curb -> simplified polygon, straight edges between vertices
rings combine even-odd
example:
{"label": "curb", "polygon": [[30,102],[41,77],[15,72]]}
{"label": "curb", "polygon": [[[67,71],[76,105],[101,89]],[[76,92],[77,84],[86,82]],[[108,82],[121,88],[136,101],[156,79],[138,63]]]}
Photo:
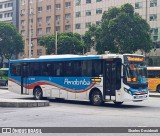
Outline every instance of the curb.
{"label": "curb", "polygon": [[42,107],[49,106],[49,101],[37,100],[26,100],[12,99],[0,99],[0,107],[18,107],[16,108],[20,107],[24,108],[25,107],[30,107],[28,108],[33,107]]}
{"label": "curb", "polygon": [[149,97],[160,97],[160,95],[149,94]]}

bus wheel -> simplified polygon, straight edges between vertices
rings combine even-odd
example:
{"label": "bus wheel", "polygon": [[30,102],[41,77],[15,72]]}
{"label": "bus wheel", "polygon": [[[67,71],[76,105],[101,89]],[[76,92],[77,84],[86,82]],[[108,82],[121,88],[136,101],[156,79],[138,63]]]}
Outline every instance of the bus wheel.
{"label": "bus wheel", "polygon": [[34,91],[34,98],[37,100],[41,100],[43,96],[41,88],[35,88]]}
{"label": "bus wheel", "polygon": [[160,85],[158,85],[156,91],[160,93]]}
{"label": "bus wheel", "polygon": [[90,100],[91,103],[96,106],[102,105],[103,101],[102,99],[102,95],[101,92],[96,90],[97,91],[94,91],[91,93]]}
{"label": "bus wheel", "polygon": [[122,104],[124,102],[114,102],[115,106],[116,104],[117,106]]}

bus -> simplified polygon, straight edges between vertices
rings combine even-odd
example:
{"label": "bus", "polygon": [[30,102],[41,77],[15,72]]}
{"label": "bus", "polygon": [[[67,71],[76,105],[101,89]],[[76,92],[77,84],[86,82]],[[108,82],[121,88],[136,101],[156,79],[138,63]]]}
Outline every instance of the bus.
{"label": "bus", "polygon": [[145,100],[149,97],[147,75],[147,70],[144,57],[143,55],[125,54],[90,55],[66,55],[52,55],[40,56],[39,58],[35,58],[16,60],[10,60],[9,65],[9,75],[8,90],[19,94],[32,95],[37,101],[45,97],[48,98],[60,98],[70,100],[90,101],[94,105],[100,105],[108,101],[112,101],[116,104],[120,105],[125,101],[140,101]]}
{"label": "bus", "polygon": [[160,93],[160,67],[147,67],[148,75],[148,87],[149,91],[156,91]]}
{"label": "bus", "polygon": [[0,68],[0,85],[3,86],[7,86],[8,84],[8,68]]}

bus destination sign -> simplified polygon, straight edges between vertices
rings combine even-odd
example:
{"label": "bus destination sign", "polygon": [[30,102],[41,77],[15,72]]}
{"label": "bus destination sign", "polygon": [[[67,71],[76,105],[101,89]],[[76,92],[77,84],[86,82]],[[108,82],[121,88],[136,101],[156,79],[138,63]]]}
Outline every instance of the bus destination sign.
{"label": "bus destination sign", "polygon": [[133,56],[135,57],[129,56],[127,56],[127,60],[130,61],[139,62],[143,62],[144,60],[144,58],[143,57],[139,57],[135,56],[137,57]]}

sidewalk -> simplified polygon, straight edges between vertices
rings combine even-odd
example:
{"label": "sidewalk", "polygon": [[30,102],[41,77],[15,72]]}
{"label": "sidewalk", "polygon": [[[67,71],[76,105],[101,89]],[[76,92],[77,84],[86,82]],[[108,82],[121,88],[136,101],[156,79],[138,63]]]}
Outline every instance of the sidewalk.
{"label": "sidewalk", "polygon": [[0,86],[0,107],[18,107],[16,108],[20,107],[22,108],[26,107],[30,108],[31,107],[40,107],[49,106],[49,101],[45,100],[34,100],[31,96],[25,95],[16,94],[8,91],[8,88],[1,88]]}

